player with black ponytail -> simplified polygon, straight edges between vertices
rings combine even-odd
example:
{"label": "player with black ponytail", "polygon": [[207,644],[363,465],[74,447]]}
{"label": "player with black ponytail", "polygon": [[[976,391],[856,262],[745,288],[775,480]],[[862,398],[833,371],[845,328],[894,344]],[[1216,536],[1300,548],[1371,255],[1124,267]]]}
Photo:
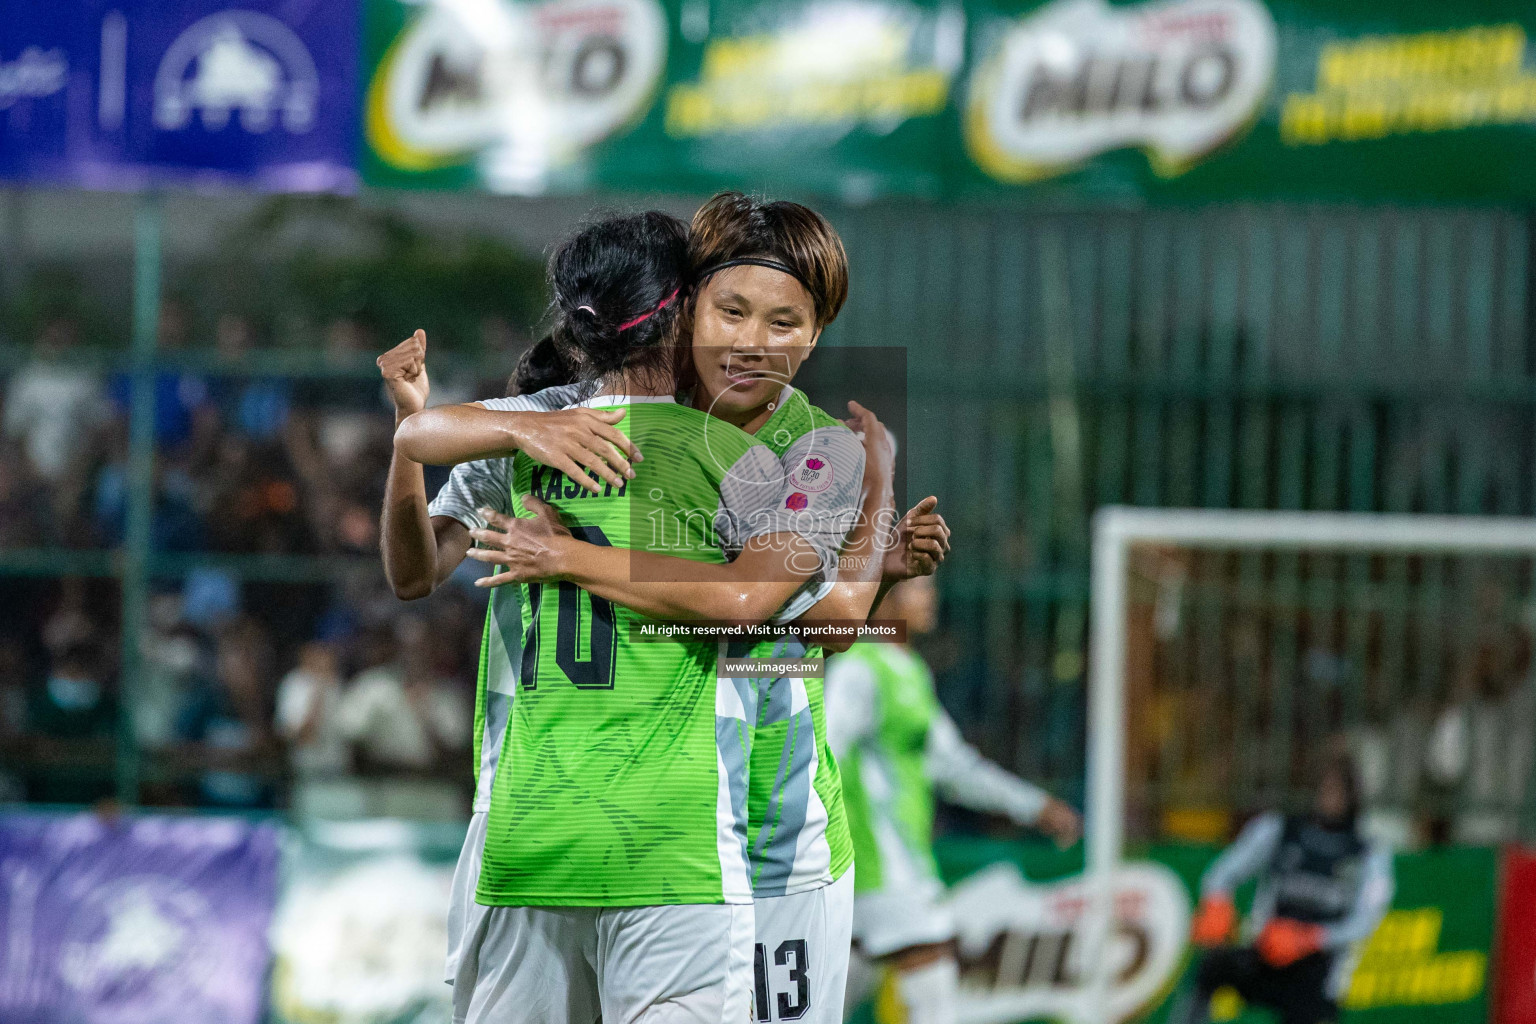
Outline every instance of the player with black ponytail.
{"label": "player with black ponytail", "polygon": [[680,368],[677,324],[688,276],[688,227],[675,217],[653,211],[602,222],[563,241],[550,258],[549,282],[559,326],[556,332],[578,380],[594,383],[624,375],[631,384],[641,383],[658,392],[676,393]]}
{"label": "player with black ponytail", "polygon": [[[716,673],[717,642],[647,641],[642,630],[653,616],[558,579],[519,587],[494,600],[482,662],[485,698],[478,719],[480,783],[470,835],[456,880],[450,925],[456,1013],[464,1020],[580,1021],[637,1019],[655,1008],[665,1018],[736,1021],[749,1017],[753,976],[752,888],[746,855],[747,769],[756,703]],[[552,461],[522,443],[512,459],[492,459],[532,428],[503,422],[524,413],[467,407],[417,412],[397,432],[397,451],[424,461],[499,460],[515,514],[546,508],[546,544],[581,539],[583,547],[625,548],[642,574],[652,558],[711,571],[742,552],[781,605],[819,564],[802,538],[775,532],[782,477],[775,455],[739,428],[674,400],[687,350],[677,343],[688,272],[687,226],[661,213],[648,213],[595,222],[562,243],[550,258],[554,342],[578,382],[559,391],[567,407],[541,417],[597,416],[619,436],[579,439],[595,457],[592,476],[579,458]],[[490,509],[468,513],[450,486],[429,510],[467,525],[495,515],[494,488],[480,491]]]}

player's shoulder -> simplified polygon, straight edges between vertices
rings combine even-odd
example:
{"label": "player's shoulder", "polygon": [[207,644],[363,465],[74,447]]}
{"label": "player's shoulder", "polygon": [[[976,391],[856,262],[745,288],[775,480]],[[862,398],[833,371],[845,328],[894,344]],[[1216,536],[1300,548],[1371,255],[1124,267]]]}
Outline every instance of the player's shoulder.
{"label": "player's shoulder", "polygon": [[798,469],[809,460],[829,464],[846,471],[861,470],[865,455],[863,443],[859,436],[840,422],[834,421],[830,424],[807,431],[782,448],[781,461],[788,471]]}
{"label": "player's shoulder", "polygon": [[627,402],[627,431],[645,453],[647,444],[656,445],[669,452],[692,455],[703,461],[717,463],[724,468],[756,449],[767,450],[754,437],[733,424],[687,405],[673,401],[633,402]]}
{"label": "player's shoulder", "polygon": [[[806,399],[806,404],[813,427],[819,430],[826,429],[839,428],[850,436],[854,434],[842,420]],[[798,392],[803,398],[803,393]]]}
{"label": "player's shoulder", "polygon": [[806,393],[790,384],[786,384],[776,400],[775,418],[786,425],[802,430],[843,425],[841,420],[814,404]]}
{"label": "player's shoulder", "polygon": [[531,394],[512,396],[503,396],[480,400],[477,404],[494,411],[553,411],[563,409],[579,400],[582,388],[581,384],[553,386]]}

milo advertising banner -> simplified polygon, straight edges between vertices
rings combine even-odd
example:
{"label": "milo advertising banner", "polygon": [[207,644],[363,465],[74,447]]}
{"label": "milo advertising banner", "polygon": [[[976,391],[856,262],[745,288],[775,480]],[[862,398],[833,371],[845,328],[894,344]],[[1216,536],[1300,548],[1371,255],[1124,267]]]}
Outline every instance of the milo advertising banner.
{"label": "milo advertising banner", "polygon": [[[1032,1021],[1096,1024],[1087,1005],[1084,925],[1087,897],[1081,878],[1081,854],[1002,841],[950,840],[937,849],[957,921],[962,990],[960,1024],[1020,1024]],[[1492,849],[1456,848],[1398,856],[1395,864],[1396,892],[1393,906],[1372,938],[1356,952],[1356,965],[1342,1000],[1343,1020],[1357,1024],[1485,1024],[1489,1016],[1490,960],[1497,900],[1498,854]],[[1113,978],[1109,1001],[1117,1020],[1163,1022],[1190,980],[1195,955],[1187,940],[1200,877],[1219,851],[1207,846],[1157,846],[1123,867],[1115,882],[1117,923],[1110,950]],[[1212,1004],[1212,1021],[1258,1024],[1271,1018],[1245,1007],[1233,991],[1218,992]],[[865,1023],[880,1016],[867,1006],[859,1012]],[[1239,891],[1240,907],[1249,893]]]}
{"label": "milo advertising banner", "polygon": [[364,174],[377,184],[449,187],[470,185],[514,193],[591,188],[705,191],[732,184],[858,196],[897,192],[939,195],[943,188],[942,161],[935,161],[965,50],[966,16],[960,6],[928,3],[764,3],[757,0],[669,3],[658,0],[550,0],[541,4],[488,0],[467,4],[372,0],[366,11],[365,63],[371,69],[364,104]]}
{"label": "milo advertising banner", "polygon": [[1491,0],[1473,10],[1422,0],[1342,6],[1317,0],[1054,0],[1048,3],[975,0],[364,0],[362,170],[366,181],[390,186],[473,187],[514,194],[588,189],[695,191],[734,187],[862,200],[897,194],[939,198],[1203,201],[1222,198],[1531,200],[1536,193],[1536,55],[1529,42],[1536,10],[1510,0]]}
{"label": "milo advertising banner", "polygon": [[1176,179],[1211,161],[1219,151],[1247,135],[1262,115],[1276,80],[1277,27],[1269,9],[1259,0],[1172,0],[1115,6],[1103,0],[1060,0],[1013,18],[984,14],[976,33],[978,58],[970,69],[963,115],[964,146],[976,171],[993,183],[1024,186],[1092,173],[1094,187],[1133,194],[1151,181]]}
{"label": "milo advertising banner", "polygon": [[1476,8],[1427,2],[1351,4],[1249,0],[1180,0],[1127,4],[1090,0],[1058,0],[1045,6],[1023,5],[1013,13],[979,12],[973,32],[963,121],[964,148],[970,159],[956,191],[990,193],[1007,184],[1040,195],[1059,194],[1200,201],[1225,198],[1426,199],[1498,198],[1528,200],[1536,195],[1536,178],[1520,169],[1536,152],[1536,55],[1529,43],[1536,7],[1496,1]]}
{"label": "milo advertising banner", "polygon": [[373,183],[438,187],[477,186],[500,192],[525,193],[588,187],[592,182],[594,162],[614,138],[629,135],[652,114],[664,77],[675,21],[657,0],[552,0],[542,4],[479,0],[469,3],[406,3],[378,0],[367,5],[364,49],[366,77],[363,111],[364,174]]}

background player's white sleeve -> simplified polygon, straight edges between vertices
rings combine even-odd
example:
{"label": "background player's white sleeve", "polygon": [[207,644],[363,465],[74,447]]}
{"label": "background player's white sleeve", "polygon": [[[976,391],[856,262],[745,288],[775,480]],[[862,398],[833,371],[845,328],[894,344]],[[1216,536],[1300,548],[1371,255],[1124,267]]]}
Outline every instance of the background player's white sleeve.
{"label": "background player's white sleeve", "polygon": [[874,674],[868,665],[855,658],[835,657],[827,661],[824,688],[825,713],[828,743],[835,757],[843,758],[875,731],[877,717],[877,689]]}
{"label": "background player's white sleeve", "polygon": [[1367,855],[1355,902],[1348,915],[1343,919],[1325,928],[1325,947],[1331,949],[1347,947],[1368,938],[1375,930],[1391,905],[1395,887],[1392,866],[1392,851],[1381,844],[1374,844]]}
{"label": "background player's white sleeve", "polygon": [[487,507],[506,515],[513,514],[510,496],[510,475],[511,458],[494,458],[461,463],[454,466],[448,479],[428,506],[429,517],[446,516],[454,519],[469,529],[483,528],[487,525],[476,509]]}
{"label": "background player's white sleeve", "polygon": [[946,712],[940,710],[928,730],[925,753],[927,771],[937,790],[951,802],[977,810],[1002,814],[1023,825],[1031,825],[1036,821],[1050,798],[1049,794],[988,760],[964,740],[958,728]]}
{"label": "background player's white sleeve", "polygon": [[1284,820],[1278,813],[1266,813],[1250,821],[1235,840],[1206,871],[1201,883],[1201,896],[1221,894],[1230,896],[1242,883],[1258,874],[1271,862],[1283,832]]}
{"label": "background player's white sleeve", "polygon": [[[476,510],[484,506],[506,515],[513,515],[510,496],[510,475],[512,462],[511,458],[492,458],[461,463],[453,467],[448,480],[427,507],[429,516],[448,516],[470,529],[484,528],[486,524]],[[532,395],[493,398],[474,403],[495,411],[552,411],[562,409],[577,397],[581,385],[568,385],[543,390]]]}

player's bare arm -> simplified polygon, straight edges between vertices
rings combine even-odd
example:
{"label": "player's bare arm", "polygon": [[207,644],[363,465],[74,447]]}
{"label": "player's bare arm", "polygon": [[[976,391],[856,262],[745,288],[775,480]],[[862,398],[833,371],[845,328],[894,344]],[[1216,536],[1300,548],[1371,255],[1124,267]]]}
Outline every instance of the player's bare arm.
{"label": "player's bare arm", "polygon": [[[406,418],[395,433],[395,447],[411,460],[430,465],[450,465],[478,459],[507,457],[521,450],[540,463],[558,469],[596,494],[604,483],[617,487],[634,476],[631,462],[641,460],[638,448],[614,426],[622,418],[623,410],[568,409],[557,411],[508,411],[488,409],[475,403],[428,408]],[[594,481],[588,471],[598,475]]]}
{"label": "player's bare arm", "polygon": [[633,477],[632,462],[642,461],[638,447],[614,425],[622,418],[622,410],[573,409],[549,412],[491,410],[476,402],[426,409],[429,388],[425,365],[426,333],[420,330],[377,361],[397,410],[394,453],[419,465],[451,465],[479,459],[507,457],[520,450],[541,463],[558,469],[596,494],[602,489],[598,480],[591,479],[589,469],[602,481],[616,487]]}
{"label": "player's bare arm", "polygon": [[477,586],[492,587],[518,582],[571,581],[596,596],[619,603],[649,617],[673,620],[712,620],[746,624],[766,622],[814,573],[821,561],[810,543],[798,534],[783,532],[752,538],[732,563],[712,564],[651,552],[596,545],[576,539],[560,525],[552,508],[530,495],[523,502],[536,518],[520,519],[481,509],[491,528],[470,531],[471,538],[483,545],[470,551],[468,557],[499,567],[497,574],[477,581]]}
{"label": "player's bare arm", "polygon": [[[461,562],[470,543],[466,527],[447,516],[430,517],[421,463],[409,458],[397,448],[392,452],[385,490],[381,520],[381,552],[387,578],[396,596],[409,601],[429,595]],[[376,361],[394,406],[397,427],[406,419],[424,409],[431,389],[426,367],[426,332],[418,330],[408,339],[379,357]]]}

